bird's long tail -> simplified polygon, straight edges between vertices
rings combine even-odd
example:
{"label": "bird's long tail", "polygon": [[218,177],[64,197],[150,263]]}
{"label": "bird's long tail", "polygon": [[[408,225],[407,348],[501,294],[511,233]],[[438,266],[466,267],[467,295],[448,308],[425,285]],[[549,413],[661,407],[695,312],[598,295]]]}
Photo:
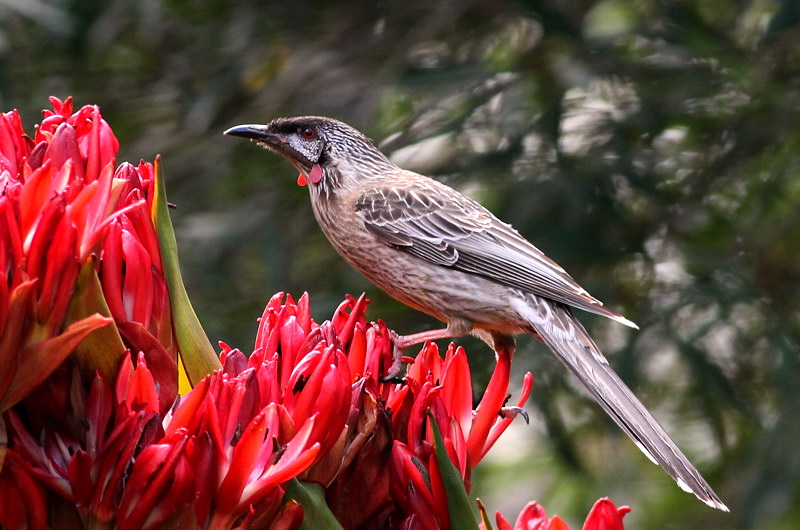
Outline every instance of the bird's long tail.
{"label": "bird's long tail", "polygon": [[581,382],[602,407],[652,461],[662,466],[684,491],[693,493],[707,505],[721,510],[728,511],[726,506],[645,407],[612,369],[603,355],[583,327],[565,305],[537,298],[531,301],[524,312],[540,339],[553,351],[556,356]]}

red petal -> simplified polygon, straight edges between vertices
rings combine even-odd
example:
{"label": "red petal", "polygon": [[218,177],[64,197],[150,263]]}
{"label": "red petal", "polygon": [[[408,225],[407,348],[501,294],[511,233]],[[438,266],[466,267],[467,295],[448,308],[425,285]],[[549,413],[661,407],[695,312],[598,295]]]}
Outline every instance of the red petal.
{"label": "red petal", "polygon": [[[92,383],[86,403],[86,419],[89,429],[86,435],[86,450],[90,456],[95,457],[98,453],[105,436],[107,427],[111,416],[113,403],[113,395],[110,388],[100,375],[96,374],[92,381]],[[127,359],[122,362],[126,363]]]}
{"label": "red petal", "polygon": [[80,321],[71,324],[62,334],[55,337],[37,342],[26,347],[20,356],[21,361],[11,387],[8,391],[0,409],[4,410],[26,396],[50,375],[89,333],[112,322],[112,319],[95,314]]}
{"label": "red petal", "polygon": [[568,525],[558,515],[554,515],[550,522],[549,530],[569,530]]}
{"label": "red petal", "polygon": [[623,517],[631,510],[626,505],[618,509],[610,499],[606,497],[598,500],[591,509],[583,526],[583,530],[624,530]]}
{"label": "red petal", "polygon": [[94,462],[92,457],[84,451],[78,450],[73,456],[69,463],[67,470],[67,475],[72,491],[72,497],[71,502],[78,504],[84,504],[90,501],[95,486],[91,476],[91,472]]}
{"label": "red petal", "polygon": [[154,378],[147,367],[144,353],[140,352],[138,356],[136,366],[131,377],[126,396],[126,402],[129,409],[134,411],[143,410],[156,413],[159,413],[159,400]]}
{"label": "red petal", "polygon": [[[68,163],[71,163],[71,174],[68,182],[83,182],[85,177],[84,172],[84,162],[79,149],[76,133],[74,127],[66,123],[61,123],[56,130],[51,140],[45,153],[45,160],[49,160],[53,168],[60,168]],[[67,180],[53,182],[56,191],[62,191],[66,189]]]}
{"label": "red petal", "polygon": [[461,347],[456,348],[452,356],[449,352],[455,349],[451,343],[444,369],[444,373],[441,384],[442,389],[441,396],[446,408],[451,416],[460,424],[463,433],[469,433],[472,423],[473,403],[471,374],[466,354]]}
{"label": "red petal", "polygon": [[0,497],[0,526],[9,530],[24,529],[46,528],[47,507],[45,491],[41,484],[31,476],[16,460],[16,456],[13,451],[9,451],[6,456],[2,471],[0,471],[0,491],[4,492]]}
{"label": "red petal", "polygon": [[511,525],[504,517],[500,512],[496,512],[496,518],[497,530],[515,530]]}
{"label": "red petal", "polygon": [[505,401],[508,389],[510,373],[511,355],[507,350],[501,350],[498,354],[497,364],[476,412],[467,442],[469,456],[471,465],[475,466],[482,458],[485,453],[485,444],[490,430],[498,418],[498,414]]}
{"label": "red petal", "polygon": [[257,415],[243,430],[241,437],[235,447],[228,471],[219,488],[217,498],[218,509],[223,513],[231,513],[240,502],[244,488],[250,479],[251,475],[255,470],[255,466],[259,459],[261,452],[265,447],[265,439],[267,434],[266,423],[266,409]]}
{"label": "red petal", "polygon": [[[502,433],[504,432],[514,419],[514,417],[506,417],[495,423],[490,432],[483,450],[484,454],[490,450],[499,438]],[[531,391],[534,379],[532,373],[528,372],[524,375],[523,384],[516,406],[520,408],[526,403]]]}
{"label": "red petal", "polygon": [[550,524],[545,509],[535,501],[530,501],[523,509],[517,519],[514,526],[515,530],[549,530]]}

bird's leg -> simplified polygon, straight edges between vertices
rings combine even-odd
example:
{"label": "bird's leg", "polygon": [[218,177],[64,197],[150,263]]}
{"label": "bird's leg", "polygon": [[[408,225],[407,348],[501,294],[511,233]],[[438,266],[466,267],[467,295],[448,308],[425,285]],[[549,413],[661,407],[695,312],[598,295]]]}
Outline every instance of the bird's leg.
{"label": "bird's leg", "polygon": [[393,360],[386,376],[380,378],[381,382],[391,381],[395,379],[401,371],[402,365],[402,355],[404,350],[408,347],[430,341],[442,339],[453,338],[461,335],[455,333],[448,327],[446,328],[431,330],[409,335],[399,335],[393,331],[390,332],[393,340]]}
{"label": "bird's leg", "polygon": [[429,341],[459,337],[465,334],[455,331],[449,326],[445,328],[430,330],[409,335],[393,335],[395,349],[402,351],[411,346]]}
{"label": "bird's leg", "polygon": [[[507,372],[514,354],[516,346],[514,336],[496,331],[486,330],[477,330],[476,335],[483,340],[493,348],[497,355],[498,366],[502,364],[505,368],[499,371]],[[505,406],[507,401],[510,396],[507,395],[498,412],[503,419],[514,418],[518,415],[522,416],[527,423],[529,423],[529,417],[526,411],[520,407],[514,406],[509,407]],[[505,383],[507,387],[507,381]]]}
{"label": "bird's leg", "polygon": [[409,347],[414,345],[436,340],[454,338],[466,335],[472,330],[472,323],[466,320],[456,319],[451,320],[446,328],[430,330],[408,335],[400,335],[393,331],[390,331],[393,341],[393,361],[386,376],[379,379],[382,381],[388,381],[394,379],[400,372],[402,364],[402,355],[404,350]]}

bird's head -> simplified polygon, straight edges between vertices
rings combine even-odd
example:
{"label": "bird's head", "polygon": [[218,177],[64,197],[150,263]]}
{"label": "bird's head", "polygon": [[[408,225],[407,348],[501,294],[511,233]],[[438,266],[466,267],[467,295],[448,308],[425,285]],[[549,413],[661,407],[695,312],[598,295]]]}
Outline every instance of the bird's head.
{"label": "bird's head", "polygon": [[303,184],[309,182],[312,188],[318,187],[327,192],[332,188],[348,184],[348,178],[363,178],[382,170],[395,167],[374,145],[368,138],[355,129],[339,121],[324,117],[308,116],[309,117],[278,118],[265,125],[253,124],[234,126],[223,134],[248,138],[264,147],[280,154],[297,168],[301,173],[298,183]]}

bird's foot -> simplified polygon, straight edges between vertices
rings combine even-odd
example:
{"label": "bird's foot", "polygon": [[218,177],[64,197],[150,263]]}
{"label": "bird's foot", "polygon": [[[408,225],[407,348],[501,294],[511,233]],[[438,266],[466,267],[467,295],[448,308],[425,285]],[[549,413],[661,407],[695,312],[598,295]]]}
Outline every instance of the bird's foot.
{"label": "bird's foot", "polygon": [[398,343],[402,337],[392,330],[389,331],[392,341],[392,363],[386,375],[379,377],[379,381],[382,382],[397,383],[402,382],[402,378],[396,377],[400,374],[402,366],[403,348],[399,347]]}
{"label": "bird's foot", "polygon": [[499,414],[502,418],[507,419],[512,419],[519,415],[523,417],[526,423],[529,424],[529,415],[523,408],[515,406],[509,407],[504,407],[500,409]]}

